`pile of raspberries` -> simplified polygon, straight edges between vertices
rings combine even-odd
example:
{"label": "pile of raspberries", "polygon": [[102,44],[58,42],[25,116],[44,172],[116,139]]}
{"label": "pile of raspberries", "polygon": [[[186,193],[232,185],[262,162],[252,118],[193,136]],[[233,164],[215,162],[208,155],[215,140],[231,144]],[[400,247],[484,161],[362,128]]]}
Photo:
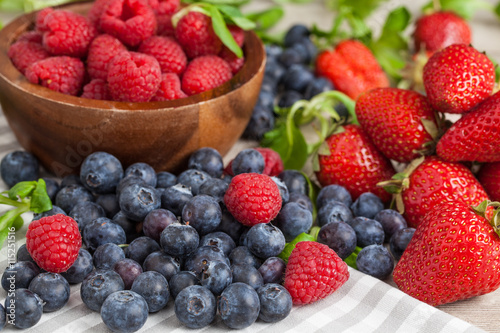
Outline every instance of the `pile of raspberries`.
{"label": "pile of raspberries", "polygon": [[[231,79],[244,64],[244,57],[239,58],[224,45],[214,32],[210,17],[196,11],[190,11],[179,20],[175,28],[172,23],[172,17],[180,8],[180,0],[95,0],[86,17],[70,11],[48,7],[37,13],[34,29],[24,33],[10,46],[8,54],[13,64],[31,82],[65,94],[93,99],[132,102],[162,101],[182,98],[212,89]],[[244,31],[237,26],[227,25],[231,33],[240,48],[244,42]]]}

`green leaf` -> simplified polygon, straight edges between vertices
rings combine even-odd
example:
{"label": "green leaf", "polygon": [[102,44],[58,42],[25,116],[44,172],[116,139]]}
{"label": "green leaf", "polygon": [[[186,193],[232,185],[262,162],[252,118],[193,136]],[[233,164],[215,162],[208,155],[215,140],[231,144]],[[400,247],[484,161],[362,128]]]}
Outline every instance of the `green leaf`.
{"label": "green leaf", "polygon": [[[492,4],[487,1],[483,0],[440,0],[441,10],[448,11],[452,11],[466,20],[470,20],[475,14],[478,10],[482,9],[487,10],[496,11],[496,8]],[[424,10],[427,10],[434,7],[432,1],[423,7]]]}
{"label": "green leaf", "polygon": [[212,20],[212,25],[215,33],[226,47],[227,47],[236,55],[240,58],[243,56],[243,52],[234,39],[231,34],[220,11],[215,6],[211,5],[205,5],[204,8],[208,11],[210,15]]}
{"label": "green leaf", "polygon": [[296,245],[298,243],[302,241],[315,241],[314,237],[310,235],[305,233],[301,233],[291,242],[286,245],[284,249],[278,256],[280,258],[286,262],[288,262],[288,259]]}
{"label": "green leaf", "polygon": [[305,173],[301,171],[302,174],[306,180],[306,181],[308,185],[308,196],[313,206],[313,221],[317,220],[316,219],[317,213],[316,200],[320,190],[319,186],[315,183],[311,181],[311,180]]}
{"label": "green leaf", "polygon": [[0,0],[0,11],[4,11],[8,12],[13,11],[23,11],[24,9],[23,1],[19,0]]}
{"label": "green leaf", "polygon": [[327,0],[327,5],[332,9],[336,11],[340,11],[342,9],[350,9],[352,13],[361,18],[364,19],[371,15],[381,4],[389,0]]}
{"label": "green leaf", "polygon": [[216,5],[227,5],[239,7],[250,2],[250,0],[182,0],[182,3],[192,4],[195,3],[202,2],[211,4]]}
{"label": "green leaf", "polygon": [[[498,63],[498,62],[491,57],[489,55],[488,57],[492,62],[494,66],[495,70],[495,82],[497,82],[497,84],[500,80],[500,67]],[[499,4],[499,11],[500,9],[500,2]]]}
{"label": "green leaf", "polygon": [[37,182],[35,181],[24,181],[16,184],[8,191],[8,195],[10,199],[15,200],[17,200],[18,197],[22,199],[28,196],[30,196],[33,191],[36,187]]}
{"label": "green leaf", "polygon": [[304,4],[312,2],[312,0],[274,0],[274,2],[281,4],[285,4],[289,3],[294,4]]}
{"label": "green leaf", "polygon": [[236,7],[231,6],[227,5],[217,5],[216,7],[224,16],[227,20],[233,23],[239,27],[244,30],[251,30],[255,29],[256,25],[253,21],[244,16],[243,15],[240,10]]}
{"label": "green leaf", "polygon": [[353,267],[351,268],[357,269],[356,260],[358,255],[362,248],[357,246],[352,254],[345,259],[344,260],[348,266]]}
{"label": "green leaf", "polygon": [[384,33],[393,32],[402,32],[408,27],[411,17],[411,15],[407,8],[403,6],[401,6],[390,12],[387,18],[383,28]]}
{"label": "green leaf", "polygon": [[33,192],[30,204],[30,210],[36,213],[41,213],[52,209],[52,203],[50,198],[47,193],[45,181],[43,179],[39,179],[36,187]]}
{"label": "green leaf", "polygon": [[494,12],[498,17],[500,20],[500,1],[494,8]]}
{"label": "green leaf", "polygon": [[12,224],[12,226],[16,231],[20,229],[23,225],[24,224],[24,220],[19,214],[14,220]]}
{"label": "green leaf", "polygon": [[268,9],[258,12],[251,13],[246,15],[247,18],[255,23],[257,29],[262,30],[266,30],[272,27],[276,24],[282,19],[284,15],[284,9],[280,6],[275,6]]}
{"label": "green leaf", "polygon": [[[52,7],[74,2],[81,2],[85,0],[18,0],[17,2],[23,3],[23,7],[24,11],[28,12],[38,10],[47,7]],[[9,1],[12,2],[16,2],[14,1]]]}

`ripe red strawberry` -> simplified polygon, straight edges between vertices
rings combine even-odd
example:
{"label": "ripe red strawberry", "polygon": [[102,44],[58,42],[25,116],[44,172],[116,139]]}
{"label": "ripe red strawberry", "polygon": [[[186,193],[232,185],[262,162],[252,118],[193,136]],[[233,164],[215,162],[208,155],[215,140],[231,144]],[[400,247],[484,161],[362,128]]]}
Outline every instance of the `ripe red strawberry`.
{"label": "ripe red strawberry", "polygon": [[489,162],[500,161],[500,137],[498,127],[500,120],[500,92],[497,92],[456,121],[440,139],[436,147],[437,154],[442,158],[449,161],[466,161]]}
{"label": "ripe red strawberry", "polygon": [[284,285],[291,295],[293,304],[298,305],[312,303],[328,296],[340,288],[349,278],[349,273],[347,264],[331,249],[326,245],[310,241],[303,241],[298,243],[291,253],[288,261],[285,274]]}
{"label": "ripe red strawberry", "polygon": [[436,53],[432,56],[424,67],[423,76],[423,80],[429,103],[437,111],[449,113],[464,113],[468,111],[491,94],[493,90],[495,82],[495,76],[494,65],[485,54],[481,53],[472,47],[464,44],[454,44]]}
{"label": "ripe red strawberry", "polygon": [[76,260],[82,244],[81,236],[78,228],[78,224],[70,217],[62,214],[45,217],[31,222],[26,233],[26,247],[31,256],[41,269],[54,273],[60,273],[66,271]]}
{"label": "ripe red strawberry", "polygon": [[498,235],[498,227],[493,227],[487,219],[477,213],[468,205],[461,202],[444,202],[439,205],[433,207],[421,222],[407,248],[395,268],[393,274],[394,281],[402,291],[428,304],[435,306],[485,294],[495,290],[500,286],[500,239]]}
{"label": "ripe red strawberry", "polygon": [[468,24],[464,19],[452,12],[448,11],[438,11],[421,17],[415,22],[414,43],[416,52],[423,48],[427,51],[434,52],[442,49],[454,44],[471,44],[471,30]]}
{"label": "ripe red strawberry", "polygon": [[434,112],[424,96],[414,91],[392,88],[377,88],[361,94],[356,103],[356,115],[361,126],[377,147],[386,157],[404,163],[409,162],[422,154],[437,135],[437,125]]}
{"label": "ripe red strawberry", "polygon": [[281,209],[282,201],[278,187],[270,176],[254,173],[243,173],[232,178],[224,197],[224,202],[229,212],[241,223],[247,226],[252,226],[259,223],[268,223],[275,218]]}
{"label": "ripe red strawberry", "polygon": [[212,26],[212,21],[210,17],[200,12],[190,11],[180,19],[175,29],[175,35],[178,41],[181,45],[189,58],[193,58],[205,55],[215,55],[219,53],[222,47],[222,43],[218,36],[215,33]]}
{"label": "ripe red strawberry", "polygon": [[495,162],[493,163],[489,163],[482,165],[477,175],[478,180],[482,185],[492,201],[500,201],[500,162]]}
{"label": "ripe red strawberry", "polygon": [[388,159],[380,153],[363,130],[358,125],[345,125],[343,131],[332,135],[325,140],[330,150],[330,155],[319,155],[319,169],[316,173],[317,179],[323,187],[332,184],[337,184],[346,188],[351,194],[354,201],[364,192],[372,192],[386,202],[390,200],[390,194],[382,188],[377,187],[377,183],[391,178],[395,172],[393,167]]}
{"label": "ripe red strawberry", "polygon": [[354,40],[346,40],[339,43],[334,50],[327,50],[320,53],[316,59],[316,71],[319,76],[323,76],[331,80],[336,89],[344,93],[355,100],[362,92],[379,87],[389,87],[389,81],[386,75],[371,52],[365,45],[358,41]]}

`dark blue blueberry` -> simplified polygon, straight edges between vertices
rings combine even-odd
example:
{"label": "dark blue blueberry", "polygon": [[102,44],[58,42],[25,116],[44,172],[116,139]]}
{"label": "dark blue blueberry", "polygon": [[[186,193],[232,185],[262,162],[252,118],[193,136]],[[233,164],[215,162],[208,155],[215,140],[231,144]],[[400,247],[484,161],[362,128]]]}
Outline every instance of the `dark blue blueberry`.
{"label": "dark blue blueberry", "polygon": [[307,196],[309,195],[309,186],[307,180],[303,174],[299,171],[289,169],[291,170],[285,170],[281,172],[278,176],[286,185],[290,194],[296,192],[301,193]]}
{"label": "dark blue blueberry", "polygon": [[178,221],[175,214],[170,211],[165,209],[160,208],[151,211],[146,216],[144,220],[142,228],[145,235],[153,239],[159,243],[160,241],[160,236],[163,230],[169,225]]}
{"label": "dark blue blueberry", "polygon": [[266,259],[270,257],[278,256],[283,250],[285,246],[285,237],[279,228],[270,224],[261,223],[251,227],[246,236],[247,245],[250,251],[256,256],[262,259]]}
{"label": "dark blue blueberry", "polygon": [[231,264],[231,270],[233,279],[233,283],[239,282],[247,284],[256,290],[264,284],[263,278],[258,269],[251,265],[245,264]]}
{"label": "dark blue blueberry", "polygon": [[103,217],[92,221],[91,223],[87,224],[83,231],[83,240],[87,248],[92,252],[96,250],[98,246],[108,243],[112,243],[120,245],[126,243],[126,235],[124,229],[119,225],[115,223],[111,220],[107,218]]}
{"label": "dark blue blueberry", "polygon": [[185,225],[178,223],[172,223],[163,230],[160,236],[160,243],[162,248],[164,252],[172,256],[179,257],[183,257],[188,255],[194,252],[198,248],[199,242],[199,235],[197,231],[193,227],[189,225]]}
{"label": "dark blue blueberry", "polygon": [[156,188],[167,188],[176,184],[177,184],[177,176],[169,172],[165,171],[161,171],[156,174],[157,178],[157,181]]}
{"label": "dark blue blueberry", "polygon": [[278,187],[280,195],[282,199],[282,204],[286,204],[289,200],[289,197],[290,195],[285,183],[279,178],[275,176],[274,176],[270,178],[275,182]]}
{"label": "dark blue blueberry", "polygon": [[228,257],[230,261],[231,264],[241,264],[250,265],[256,268],[259,268],[262,263],[260,259],[255,256],[249,249],[247,246],[239,246],[232,250]]}
{"label": "dark blue blueberry", "polygon": [[328,185],[322,188],[318,194],[316,201],[317,207],[319,209],[324,206],[329,202],[334,201],[338,201],[344,203],[348,207],[350,207],[352,203],[352,198],[350,193],[343,187],[339,185],[333,184],[332,185]]}
{"label": "dark blue blueberry", "polygon": [[13,289],[24,288],[28,288],[30,283],[36,275],[37,276],[40,272],[39,267],[34,263],[30,261],[19,261],[15,263],[8,266],[4,271],[2,275],[1,284],[3,289],[8,292]]}
{"label": "dark blue blueberry", "polygon": [[283,84],[285,91],[292,90],[303,93],[310,82],[314,80],[314,76],[312,72],[306,67],[301,65],[292,65],[285,74],[283,78]]}
{"label": "dark blue blueberry", "polygon": [[215,262],[210,262],[207,266],[202,272],[200,280],[201,285],[205,287],[211,291],[215,295],[220,295],[224,289],[228,286],[233,282],[233,278],[232,271],[229,266],[225,263],[220,261],[213,261]]}
{"label": "dark blue blueberry", "polygon": [[199,193],[199,195],[208,195],[212,197],[218,201],[216,202],[222,203],[226,191],[229,185],[227,182],[219,178],[212,178],[208,180],[204,183],[204,184],[200,186]]}
{"label": "dark blue blueberry", "polygon": [[223,172],[224,166],[221,154],[215,149],[210,147],[204,147],[197,150],[190,155],[188,162],[188,169],[193,169],[200,170],[205,172],[211,176],[217,178],[221,176]]}
{"label": "dark blue blueberry", "polygon": [[270,76],[265,76],[261,85],[261,89],[258,98],[257,103],[266,108],[270,110],[274,110],[274,103],[275,97],[278,91],[278,80]]}
{"label": "dark blue blueberry", "polygon": [[289,28],[286,33],[284,39],[284,43],[285,47],[289,47],[299,42],[304,38],[309,37],[310,33],[310,32],[309,28],[302,24],[295,24]]}
{"label": "dark blue blueberry", "polygon": [[164,276],[157,272],[153,271],[147,271],[139,275],[134,281],[132,285],[131,290],[142,296],[145,300],[148,306],[148,309],[150,313],[158,312],[167,305],[170,295],[168,283]]}
{"label": "dark blue blueberry", "polygon": [[35,261],[33,259],[29,253],[27,249],[26,244],[22,244],[18,249],[16,255],[16,262],[27,261],[34,263],[36,265]]}
{"label": "dark blue blueberry", "polygon": [[38,275],[32,280],[29,286],[29,290],[40,296],[44,303],[43,306],[43,312],[51,312],[56,311],[64,307],[68,301],[70,296],[70,286],[66,279],[59,274],[47,272]]}
{"label": "dark blue blueberry", "polygon": [[119,261],[125,258],[125,253],[121,247],[113,243],[106,243],[98,246],[93,255],[93,262],[96,269],[113,269],[114,264]]}
{"label": "dark blue blueberry", "polygon": [[304,99],[303,95],[301,93],[294,90],[286,90],[281,94],[277,103],[280,108],[287,108],[292,106],[298,101]]}
{"label": "dark blue blueberry", "polygon": [[101,317],[105,325],[113,332],[134,332],[139,330],[145,323],[148,317],[148,306],[146,300],[138,294],[129,290],[122,291],[116,291],[108,296],[102,305],[101,310]]}
{"label": "dark blue blueberry", "polygon": [[44,177],[42,178],[45,182],[46,186],[46,190],[47,194],[53,203],[54,201],[55,203],[55,198],[57,194],[61,187],[60,188],[59,182],[53,179]]}
{"label": "dark blue blueberry", "polygon": [[225,233],[220,231],[216,231],[205,235],[200,239],[200,246],[211,245],[219,247],[223,252],[227,257],[236,246],[235,242],[230,236]]}
{"label": "dark blue blueberry", "polygon": [[116,191],[116,187],[121,179],[123,178],[124,172],[121,162],[114,156],[105,152],[94,152],[86,157],[81,165],[80,172],[80,179],[83,185],[92,192],[99,194],[112,193]]}
{"label": "dark blue blueberry", "polygon": [[144,272],[143,271],[142,267],[135,261],[129,258],[125,258],[115,263],[113,270],[119,274],[122,279],[124,283],[124,289],[129,290],[137,276]]}
{"label": "dark blue blueberry", "polygon": [[188,186],[181,184],[177,184],[168,188],[162,193],[161,198],[161,207],[168,210],[172,212],[177,216],[179,216],[182,214],[182,210],[184,206],[193,196],[192,192]]}
{"label": "dark blue blueberry", "polygon": [[182,220],[195,228],[200,235],[204,235],[216,230],[222,218],[222,212],[219,204],[215,198],[207,195],[195,195],[184,207],[182,213]]}
{"label": "dark blue blueberry", "polygon": [[[286,71],[286,69],[280,61],[278,61],[278,60],[281,55],[278,57],[273,59],[269,59],[266,62],[265,73],[265,77],[269,79],[267,80],[272,80],[273,84],[270,86],[266,88],[266,90],[272,92],[276,92],[277,90],[277,85],[281,80],[283,76]],[[270,91],[269,88],[274,88]]]}
{"label": "dark blue blueberry", "polygon": [[340,117],[346,119],[349,117],[349,113],[347,108],[344,103],[339,103],[334,106],[335,110]]}
{"label": "dark blue blueberry", "polygon": [[185,185],[191,190],[192,194],[196,196],[199,192],[199,189],[204,182],[205,182],[212,177],[209,174],[203,171],[194,169],[187,169],[180,174],[177,179],[178,183]]}
{"label": "dark blue blueberry", "polygon": [[149,237],[145,236],[142,236],[135,239],[129,244],[128,249],[128,258],[132,259],[142,265],[147,256],[153,252],[159,251],[161,250],[160,246],[156,241]]}
{"label": "dark blue blueberry", "polygon": [[224,205],[221,209],[222,209],[222,217],[221,222],[218,227],[216,231],[221,231],[227,234],[236,242],[238,242],[241,235],[244,231],[248,229],[248,228],[236,220]]}
{"label": "dark blue blueberry", "polygon": [[386,235],[386,239],[390,239],[395,232],[401,229],[407,228],[408,226],[406,221],[404,217],[398,212],[392,209],[383,209],[375,215],[373,219],[378,221],[382,226]]}
{"label": "dark blue blueberry", "polygon": [[180,260],[167,254],[162,251],[156,251],[148,255],[143,264],[143,271],[154,271],[161,274],[168,281],[176,274],[179,272],[181,267]]}
{"label": "dark blue blueberry", "polygon": [[15,327],[19,329],[24,329],[32,327],[38,323],[43,313],[43,301],[40,296],[25,288],[19,288],[13,292],[9,292],[5,301],[5,310],[7,314],[7,318],[8,322],[12,322]]}
{"label": "dark blue blueberry", "polygon": [[60,188],[63,188],[72,185],[83,185],[80,180],[80,176],[75,174],[69,174],[71,175],[64,176],[61,181]]}
{"label": "dark blue blueberry", "polygon": [[83,231],[84,227],[91,222],[91,221],[100,217],[106,217],[106,214],[103,208],[99,205],[93,202],[88,201],[84,201],[79,203],[75,205],[71,211],[69,212],[68,216],[72,217],[77,223],[80,231]]}
{"label": "dark blue blueberry", "polygon": [[377,213],[384,209],[384,205],[382,201],[379,197],[374,194],[369,192],[364,192],[366,193],[361,194],[351,206],[354,216],[359,216],[366,217],[371,219],[374,218]]}
{"label": "dark blue blueberry", "polygon": [[109,218],[113,218],[120,210],[118,199],[117,195],[113,193],[114,194],[107,194],[99,195],[96,199],[95,203],[102,207],[106,215],[105,216]]}
{"label": "dark blue blueberry", "polygon": [[395,259],[399,260],[406,249],[414,234],[416,229],[414,228],[404,228],[398,230],[394,233],[390,239],[389,243],[391,252]]}
{"label": "dark blue blueberry", "polygon": [[93,202],[94,198],[90,191],[87,190],[84,186],[80,185],[69,185],[60,189],[56,196],[55,205],[59,207],[66,212],[70,212],[78,203],[85,202]]}
{"label": "dark blue blueberry", "polygon": [[296,203],[306,209],[313,213],[314,208],[311,199],[307,196],[299,192],[293,192],[289,194],[289,199],[288,203]]}
{"label": "dark blue blueberry", "polygon": [[133,184],[122,189],[119,198],[119,203],[121,211],[130,219],[136,221],[143,221],[147,214],[151,211],[160,207],[161,203],[160,195],[154,187],[147,185]]}
{"label": "dark blue blueberry", "polygon": [[242,137],[246,139],[259,141],[263,138],[264,134],[273,129],[275,125],[275,117],[273,111],[266,108],[261,105],[257,104],[254,108],[250,119],[242,135]]}
{"label": "dark blue blueberry", "polygon": [[175,303],[174,308],[177,319],[185,326],[194,329],[198,329],[207,326],[213,322],[216,316],[217,310],[217,302],[215,297],[211,291],[202,286],[196,285],[185,287],[182,291],[181,290],[175,299]]}
{"label": "dark blue blueberry", "polygon": [[20,182],[23,181],[38,181],[40,168],[37,158],[31,153],[24,151],[15,151],[10,153],[9,153],[3,157],[0,163],[0,173],[3,180],[9,188]]}
{"label": "dark blue blueberry", "polygon": [[194,252],[187,257],[184,266],[184,270],[192,271],[200,278],[202,271],[208,267],[210,262],[219,261],[226,263],[229,267],[230,261],[224,254],[222,250],[215,246],[202,246],[197,248]]}
{"label": "dark blue blueberry", "polygon": [[376,244],[383,244],[385,238],[385,234],[382,226],[379,222],[372,219],[367,218],[363,217],[356,217],[347,223],[355,230],[357,241],[357,245],[361,247],[365,247],[369,245]]}
{"label": "dark blue blueberry", "polygon": [[279,229],[281,230],[287,241],[291,241],[297,236],[302,233],[308,233],[308,232],[312,226],[313,220],[312,212],[295,202],[291,202],[285,204],[280,211],[276,218],[274,222]]}
{"label": "dark blue blueberry", "polygon": [[240,151],[233,160],[231,167],[234,175],[245,173],[257,173],[261,174],[263,171],[265,166],[265,162],[264,158],[260,152],[252,148],[248,148]]}
{"label": "dark blue blueberry", "polygon": [[330,80],[327,79],[323,77],[319,77],[314,79],[309,83],[305,89],[304,96],[305,99],[309,100],[316,96],[317,95],[324,92],[333,90],[333,86]]}
{"label": "dark blue blueberry", "polygon": [[42,218],[42,217],[51,216],[59,214],[67,215],[67,213],[59,207],[53,204],[52,209],[51,209],[42,213],[35,213],[33,216],[33,220],[38,220]]}
{"label": "dark blue blueberry", "polygon": [[270,283],[262,286],[257,289],[257,293],[259,297],[260,307],[259,319],[268,323],[273,323],[281,321],[289,315],[291,311],[293,303],[292,302],[292,298],[288,290],[281,285],[274,283]]}
{"label": "dark blue blueberry", "polygon": [[102,304],[109,295],[117,291],[124,290],[124,284],[122,279],[119,274],[112,270],[104,269],[98,269],[89,274],[82,283],[80,287],[80,295],[83,302],[87,307],[93,311],[100,312]]}
{"label": "dark blue blueberry", "polygon": [[156,187],[157,181],[156,173],[152,166],[146,163],[139,162],[133,164],[126,168],[124,173],[124,177],[135,176],[144,179],[145,183],[153,187]]}
{"label": "dark blue blueberry", "polygon": [[306,37],[307,38],[303,38],[297,43],[292,47],[296,47],[296,45],[300,45],[305,48],[306,52],[306,58],[305,62],[306,64],[310,64],[314,62],[316,58],[318,53],[318,49],[314,43],[310,38]]}
{"label": "dark blue blueberry", "polygon": [[357,238],[356,233],[352,227],[346,223],[341,221],[332,221],[321,228],[318,234],[317,241],[328,246],[335,251],[340,258],[344,260],[345,259],[354,252],[357,244]]}
{"label": "dark blue blueberry", "polygon": [[242,329],[250,326],[257,320],[260,310],[260,304],[259,297],[255,289],[247,284],[239,282],[235,282],[226,288],[218,299],[217,306],[223,323],[230,328],[235,329]]}
{"label": "dark blue blueberry", "polygon": [[286,267],[286,263],[281,258],[277,257],[268,257],[264,262],[258,269],[262,276],[264,284],[273,283],[281,284],[284,278]]}
{"label": "dark blue blueberry", "polygon": [[6,312],[4,307],[1,303],[0,306],[0,332],[5,326],[7,321]]}
{"label": "dark blue blueberry", "polygon": [[92,272],[93,268],[93,259],[91,254],[86,250],[81,248],[79,251],[78,257],[71,267],[66,271],[61,273],[61,276],[65,278],[70,284],[77,284],[82,282],[85,278],[87,276]]}
{"label": "dark blue blueberry", "polygon": [[141,227],[140,222],[129,219],[121,210],[112,218],[111,222],[112,222],[120,226],[124,230],[126,237],[126,242],[123,243],[129,243],[141,235],[140,232]]}
{"label": "dark blue blueberry", "polygon": [[283,50],[282,47],[276,44],[266,44],[265,47],[265,51],[268,58],[275,58],[281,54]]}
{"label": "dark blue blueberry", "polygon": [[320,227],[321,227],[333,221],[337,221],[348,222],[353,219],[353,215],[351,211],[348,206],[339,201],[330,201],[318,209],[317,220]]}
{"label": "dark blue blueberry", "polygon": [[144,179],[138,176],[131,175],[123,178],[122,179],[117,186],[116,191],[117,200],[119,201],[119,198],[121,193],[123,189],[131,185],[135,184],[144,185],[148,185]]}
{"label": "dark blue blueberry", "polygon": [[199,285],[200,281],[198,277],[192,272],[186,271],[180,271],[172,277],[169,281],[170,292],[174,300],[180,292],[185,288],[194,285]]}
{"label": "dark blue blueberry", "polygon": [[366,247],[361,250],[358,254],[356,261],[356,265],[358,270],[364,273],[379,279],[383,280],[391,275],[394,267],[394,259],[389,251],[382,245],[374,244]]}

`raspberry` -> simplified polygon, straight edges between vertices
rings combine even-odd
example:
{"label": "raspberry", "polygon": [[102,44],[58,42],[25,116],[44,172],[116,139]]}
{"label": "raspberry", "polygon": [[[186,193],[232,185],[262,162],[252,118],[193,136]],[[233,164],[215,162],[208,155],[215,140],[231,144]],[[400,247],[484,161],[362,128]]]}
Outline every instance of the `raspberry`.
{"label": "raspberry", "polygon": [[116,37],[126,45],[131,47],[138,46],[144,40],[152,36],[156,32],[157,26],[156,18],[154,12],[145,0],[110,0],[105,12],[101,15],[99,26],[102,31]]}
{"label": "raspberry", "polygon": [[86,56],[91,41],[96,37],[98,32],[94,26],[89,22],[87,18],[79,14],[73,12],[62,10],[55,10],[46,16],[44,23],[47,29],[44,33],[43,40],[44,47],[53,55],[64,55],[82,58]]}
{"label": "raspberry", "polygon": [[60,56],[56,57],[51,57],[38,61],[27,68],[25,72],[25,75],[30,82],[36,84],[40,84],[52,90],[71,95],[78,96],[82,87],[85,74],[85,70],[83,62],[79,59],[65,56]]}
{"label": "raspberry", "polygon": [[206,55],[208,56],[203,56],[193,59],[188,65],[182,78],[182,89],[186,94],[191,95],[197,94],[214,88],[219,86],[232,78],[232,73],[228,63],[219,57],[212,55]]}
{"label": "raspberry", "polygon": [[177,24],[175,31],[175,36],[185,51],[187,55],[190,59],[200,56],[212,54],[215,55],[219,53],[222,47],[222,42],[215,33],[212,26],[212,21],[210,17],[202,13],[191,11],[181,18]]}
{"label": "raspberry", "polygon": [[32,64],[40,60],[50,57],[50,55],[44,48],[41,44],[33,42],[25,41],[18,41],[11,45],[8,51],[8,55],[14,65],[21,73],[25,74],[26,69]]}
{"label": "raspberry", "polygon": [[265,162],[265,167],[263,173],[270,176],[278,176],[284,169],[283,161],[278,153],[270,148],[256,147],[254,149],[261,153],[264,158]]}
{"label": "raspberry", "polygon": [[181,89],[180,79],[177,74],[173,73],[162,73],[162,80],[159,88],[155,95],[150,101],[162,101],[178,99],[188,97]]}
{"label": "raspberry", "polygon": [[105,81],[101,79],[93,79],[87,84],[83,87],[83,92],[81,96],[82,98],[86,98],[98,100],[111,100],[111,98],[107,85]]}
{"label": "raspberry", "polygon": [[134,52],[123,51],[114,57],[109,64],[108,69],[108,76],[107,78],[109,91],[113,99],[117,101],[138,102],[147,102],[155,95],[160,85],[161,79],[161,70],[158,61],[153,57],[145,54]]}
{"label": "raspberry", "polygon": [[29,226],[26,235],[26,247],[31,256],[39,267],[49,272],[56,273],[64,272],[73,265],[77,258],[82,244],[82,239],[78,228],[78,224],[70,217],[62,214],[58,214],[32,221]]}
{"label": "raspberry", "polygon": [[303,241],[296,244],[288,260],[285,274],[284,287],[290,292],[294,305],[309,304],[328,296],[341,287],[349,279],[349,273],[347,265],[335,252],[326,245],[315,242],[307,241]]}
{"label": "raspberry", "polygon": [[166,14],[164,15],[158,14],[156,15],[157,23],[157,34],[162,36],[175,37],[175,29],[172,22],[172,14]]}
{"label": "raspberry", "polygon": [[108,65],[112,58],[119,53],[128,49],[116,38],[107,34],[102,34],[95,38],[90,45],[87,60],[87,71],[90,77],[93,79],[97,78],[105,80],[107,79],[108,69]]}
{"label": "raspberry", "polygon": [[51,7],[46,7],[38,12],[36,15],[35,20],[35,29],[38,31],[42,32],[47,31],[47,28],[45,24],[45,18],[55,10]]}
{"label": "raspberry", "polygon": [[[244,44],[245,38],[245,34],[244,30],[239,27],[235,25],[229,25],[227,26],[232,36],[239,47],[242,47]],[[225,47],[224,45],[223,49]]]}
{"label": "raspberry", "polygon": [[108,4],[112,1],[110,0],[95,0],[92,5],[87,14],[87,17],[90,22],[97,28],[99,28],[99,24],[101,15],[106,11]]}
{"label": "raspberry", "polygon": [[179,9],[180,5],[180,0],[149,0],[149,3],[151,7],[156,12],[154,13],[162,15],[165,14],[172,14],[176,12]]}
{"label": "raspberry", "polygon": [[268,223],[276,217],[281,207],[282,201],[278,187],[274,181],[269,176],[255,173],[244,173],[233,177],[224,197],[224,203],[231,214],[241,223],[247,226],[252,226],[259,223]]}
{"label": "raspberry", "polygon": [[173,38],[158,36],[153,36],[143,42],[139,48],[138,52],[149,54],[157,59],[163,73],[174,73],[179,75],[183,73],[187,64],[187,58],[182,48]]}
{"label": "raspberry", "polygon": [[231,51],[227,48],[223,48],[221,52],[219,53],[219,57],[220,57],[228,63],[231,69],[232,74],[235,75],[243,66],[245,61],[244,57],[239,58]]}
{"label": "raspberry", "polygon": [[28,31],[23,33],[17,38],[16,42],[23,41],[33,42],[35,43],[42,44],[43,36],[42,32],[34,30],[30,31]]}

